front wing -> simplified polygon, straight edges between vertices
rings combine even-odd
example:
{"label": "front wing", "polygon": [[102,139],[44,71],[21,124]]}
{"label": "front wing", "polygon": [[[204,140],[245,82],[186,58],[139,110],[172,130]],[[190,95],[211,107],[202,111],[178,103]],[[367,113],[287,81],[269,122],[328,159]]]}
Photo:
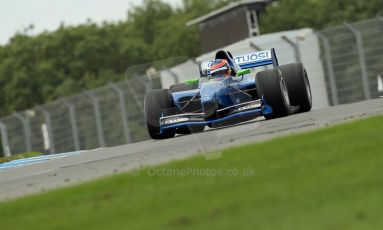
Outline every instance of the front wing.
{"label": "front wing", "polygon": [[219,123],[230,120],[235,120],[236,118],[256,116],[263,116],[261,115],[272,113],[271,108],[264,103],[261,99],[256,100],[231,106],[217,111],[219,113],[230,111],[224,116],[216,119],[210,120],[205,120],[204,113],[191,113],[179,114],[168,116],[164,116],[160,118],[160,129],[161,133],[167,129],[172,129],[190,126],[206,126],[206,125]]}

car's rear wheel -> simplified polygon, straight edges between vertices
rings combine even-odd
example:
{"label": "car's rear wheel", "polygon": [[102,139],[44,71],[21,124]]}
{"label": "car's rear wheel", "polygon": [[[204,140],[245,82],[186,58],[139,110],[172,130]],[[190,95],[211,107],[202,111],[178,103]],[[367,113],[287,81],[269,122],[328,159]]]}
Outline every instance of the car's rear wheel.
{"label": "car's rear wheel", "polygon": [[144,104],[145,116],[147,128],[149,134],[152,139],[164,139],[174,137],[176,132],[175,129],[165,130],[160,134],[160,125],[159,121],[162,114],[164,110],[172,108],[172,103],[171,96],[168,89],[159,89],[153,90],[148,92],[145,97]]}
{"label": "car's rear wheel", "polygon": [[282,117],[287,116],[290,112],[290,101],[287,89],[286,84],[283,77],[281,72],[277,69],[268,70],[262,71],[256,74],[256,87],[259,98],[263,98],[269,107],[270,106],[272,109],[272,113],[264,115],[266,119],[270,119]]}
{"label": "car's rear wheel", "polygon": [[292,106],[299,106],[299,112],[306,112],[311,110],[312,106],[312,95],[307,73],[302,63],[294,63],[285,65],[279,67],[282,72],[283,76],[285,80],[289,95],[290,101]]}

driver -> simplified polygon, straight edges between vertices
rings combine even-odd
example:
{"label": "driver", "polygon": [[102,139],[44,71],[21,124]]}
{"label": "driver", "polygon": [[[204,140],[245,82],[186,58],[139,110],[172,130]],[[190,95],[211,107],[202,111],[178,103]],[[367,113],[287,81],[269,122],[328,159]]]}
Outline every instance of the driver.
{"label": "driver", "polygon": [[221,77],[223,76],[227,77],[231,76],[232,72],[233,72],[227,60],[225,59],[215,59],[211,64],[210,71],[209,71],[211,76],[214,77]]}

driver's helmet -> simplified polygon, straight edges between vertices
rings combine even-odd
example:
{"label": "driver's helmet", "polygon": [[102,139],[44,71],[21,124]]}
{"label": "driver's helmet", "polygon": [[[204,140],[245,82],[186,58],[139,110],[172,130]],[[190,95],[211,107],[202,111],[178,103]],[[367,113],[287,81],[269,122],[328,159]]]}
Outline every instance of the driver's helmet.
{"label": "driver's helmet", "polygon": [[209,71],[211,76],[214,77],[226,76],[230,76],[231,72],[231,68],[227,60],[225,59],[215,59],[211,64],[210,71]]}

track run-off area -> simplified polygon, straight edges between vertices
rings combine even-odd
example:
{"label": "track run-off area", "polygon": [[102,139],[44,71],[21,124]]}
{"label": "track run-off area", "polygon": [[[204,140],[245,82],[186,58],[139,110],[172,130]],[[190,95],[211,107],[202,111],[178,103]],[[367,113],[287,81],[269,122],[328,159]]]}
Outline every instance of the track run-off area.
{"label": "track run-off area", "polygon": [[[165,140],[151,140],[137,143],[99,149],[47,156],[8,163],[0,166],[0,200],[6,200],[83,182],[123,172],[128,172],[143,167],[147,167],[190,157],[194,155],[210,152],[216,153],[213,157],[219,157],[219,151],[225,148],[262,141],[285,135],[303,132],[329,126],[340,123],[383,114],[383,98],[373,100],[315,110],[307,113],[297,114],[282,118],[273,120],[256,119],[251,121],[228,127],[213,129],[209,129],[202,133],[177,137]],[[206,157],[207,161],[211,156],[207,153]]]}

